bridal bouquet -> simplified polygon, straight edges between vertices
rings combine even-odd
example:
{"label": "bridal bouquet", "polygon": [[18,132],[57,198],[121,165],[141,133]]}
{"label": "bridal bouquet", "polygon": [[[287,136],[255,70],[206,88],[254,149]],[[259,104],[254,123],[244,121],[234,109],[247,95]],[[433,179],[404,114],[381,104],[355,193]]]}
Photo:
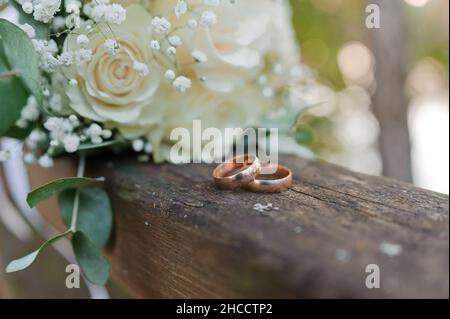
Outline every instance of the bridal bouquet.
{"label": "bridal bouquet", "polygon": [[[306,67],[300,64],[291,26],[289,7],[285,1],[260,0],[19,0],[6,4],[16,7],[20,17],[15,23],[0,18],[0,136],[16,138],[24,142],[24,163],[51,167],[56,157],[72,154],[79,157],[78,176],[54,181],[30,192],[26,201],[32,207],[50,196],[58,195],[62,219],[67,225],[67,231],[47,241],[32,253],[9,264],[6,271],[13,272],[27,268],[45,248],[60,238],[70,237],[77,260],[86,278],[94,284],[103,285],[107,280],[110,267],[99,251],[108,241],[112,224],[111,207],[106,193],[100,186],[102,179],[84,177],[85,155],[97,149],[132,149],[141,161],[170,161],[169,151],[173,143],[170,136],[173,129],[181,127],[190,130],[193,120],[201,120],[204,127],[214,127],[222,130],[228,127],[278,126],[286,135],[292,134],[302,103],[302,93],[310,81],[310,75]],[[0,159],[7,160],[10,152],[2,149]],[[0,7],[8,1],[0,0]]]}

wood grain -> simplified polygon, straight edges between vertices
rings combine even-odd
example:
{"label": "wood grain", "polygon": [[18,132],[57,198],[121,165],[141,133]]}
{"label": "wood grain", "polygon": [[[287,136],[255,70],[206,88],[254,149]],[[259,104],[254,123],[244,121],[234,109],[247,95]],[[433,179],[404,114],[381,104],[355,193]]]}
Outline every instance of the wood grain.
{"label": "wood grain", "polygon": [[[290,191],[272,195],[222,191],[215,188],[211,175],[214,166],[196,164],[180,166],[169,165],[137,164],[133,158],[121,157],[112,162],[102,157],[88,162],[89,177],[105,176],[107,189],[112,198],[115,215],[114,232],[107,253],[112,264],[114,278],[124,283],[135,296],[157,298],[287,297],[291,298],[449,298],[449,205],[448,196],[424,190],[390,179],[357,174],[329,164],[312,162],[290,157],[284,157],[281,163],[291,168],[294,174],[294,185]],[[378,264],[381,272],[381,289],[368,289],[364,283],[367,275],[365,271],[367,264]],[[390,256],[379,247],[384,243],[400,245],[402,250],[398,256]],[[264,213],[252,209],[255,203],[271,203],[280,209]]]}

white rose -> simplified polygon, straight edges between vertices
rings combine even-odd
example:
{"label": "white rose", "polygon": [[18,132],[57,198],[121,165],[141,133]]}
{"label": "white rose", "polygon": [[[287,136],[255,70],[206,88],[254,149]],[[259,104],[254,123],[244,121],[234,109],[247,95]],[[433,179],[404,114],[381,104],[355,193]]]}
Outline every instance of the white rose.
{"label": "white rose", "polygon": [[[66,77],[77,80],[77,85],[70,85],[68,80],[65,87],[71,109],[84,117],[101,122],[105,122],[112,127],[116,127],[131,130],[135,127],[148,129],[153,125],[159,123],[162,117],[163,111],[152,104],[152,100],[160,85],[160,76],[161,72],[158,65],[154,61],[147,41],[151,38],[151,17],[144,8],[139,5],[133,4],[127,7],[127,18],[125,22],[119,25],[112,25],[108,26],[101,24],[97,27],[93,27],[89,35],[89,44],[84,48],[78,64],[74,63],[65,70]],[[77,35],[70,35],[66,40],[64,51],[75,51],[80,50],[76,43]],[[106,37],[118,42],[120,50],[116,54],[111,55],[111,50],[105,43]],[[92,56],[85,52],[91,50]],[[147,67],[144,72],[143,63]]]}
{"label": "white rose", "polygon": [[177,0],[155,0],[150,3],[150,12],[154,15],[163,15],[170,20],[174,28],[187,25],[189,20],[193,18],[197,19],[199,23],[194,30],[184,27],[178,33],[182,38],[187,47],[189,52],[178,51],[180,60],[184,60],[194,51],[203,53],[208,60],[196,64],[193,68],[197,76],[206,78],[205,85],[208,89],[224,93],[232,91],[255,77],[264,66],[264,59],[272,46],[272,41],[275,37],[274,19],[273,10],[281,5],[271,0],[252,0],[238,1],[234,4],[229,1],[221,1],[218,6],[212,6],[202,5],[203,1],[198,0],[188,1],[198,13],[213,11],[217,17],[216,23],[210,27],[202,26],[199,16],[187,13],[178,19],[173,12]]}
{"label": "white rose", "polygon": [[[170,147],[177,141],[171,141],[170,136],[173,129],[178,128],[185,128],[190,132],[192,137],[193,120],[201,120],[202,129],[213,128],[217,128],[224,133],[226,128],[240,128],[244,129],[250,126],[257,124],[261,116],[269,111],[271,107],[270,101],[262,97],[261,93],[254,87],[249,85],[243,87],[233,95],[225,94],[206,90],[199,83],[195,83],[193,87],[185,93],[178,92],[169,87],[162,87],[155,98],[155,103],[163,107],[166,111],[164,118],[158,128],[150,132],[147,136],[153,146],[154,154],[156,161],[166,160],[170,161]],[[223,149],[229,149],[231,145],[222,145]],[[185,145],[186,149],[190,149],[190,145]]]}

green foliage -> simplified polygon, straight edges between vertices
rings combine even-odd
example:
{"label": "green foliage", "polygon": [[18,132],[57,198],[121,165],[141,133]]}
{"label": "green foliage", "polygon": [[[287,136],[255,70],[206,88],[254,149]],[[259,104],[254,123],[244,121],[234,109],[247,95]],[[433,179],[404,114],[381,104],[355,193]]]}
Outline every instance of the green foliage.
{"label": "green foliage", "polygon": [[117,140],[113,140],[111,141],[106,141],[98,144],[88,143],[83,143],[79,146],[79,150],[82,151],[92,150],[96,149],[103,148],[115,145],[122,143],[121,141]]}
{"label": "green foliage", "polygon": [[26,103],[28,93],[18,78],[14,76],[5,76],[1,77],[2,74],[6,74],[11,71],[5,57],[1,41],[0,43],[0,94],[1,98],[0,107],[0,136],[11,135],[7,132],[14,127],[16,122],[20,117],[21,109]]}
{"label": "green foliage", "polygon": [[[109,198],[105,190],[98,188],[85,188],[79,190],[79,198],[78,215],[76,229],[82,232],[92,240],[98,248],[104,247],[109,239],[112,227],[112,210]],[[61,192],[58,198],[61,215],[63,221],[69,228],[72,219],[72,215],[75,199],[76,191],[72,189]]]}
{"label": "green foliage", "polygon": [[32,43],[27,34],[14,24],[4,19],[0,19],[0,36],[3,49],[2,51],[3,59],[6,61],[10,71],[16,72],[21,81],[30,93],[34,95],[40,105],[42,105],[43,96],[39,79],[39,75],[37,56]]}
{"label": "green foliage", "polygon": [[313,142],[314,138],[314,136],[313,132],[310,128],[306,127],[298,127],[296,131],[295,136],[297,143],[301,144],[302,145],[309,145]]}
{"label": "green foliage", "polygon": [[89,239],[83,232],[78,231],[73,235],[72,242],[75,255],[78,262],[84,274],[88,280],[92,283],[96,285],[105,285],[108,279],[110,267],[106,259],[100,253],[94,242]]}
{"label": "green foliage", "polygon": [[63,178],[55,180],[36,189],[29,193],[27,197],[27,202],[30,207],[34,207],[40,202],[56,194],[65,190],[83,187],[103,180],[103,179],[90,178],[82,177],[71,177],[69,178]]}
{"label": "green foliage", "polygon": [[67,231],[47,240],[35,251],[21,258],[12,261],[8,264],[6,268],[6,272],[10,273],[11,272],[15,272],[26,269],[28,267],[35,261],[38,255],[48,247],[58,240],[66,236],[71,232]]}
{"label": "green foliage", "polygon": [[34,95],[40,104],[42,103],[42,93],[39,81],[39,73],[37,63],[37,57],[30,39],[21,29],[4,19],[0,19],[0,94],[1,98],[0,107],[0,136],[7,136],[22,139],[26,137],[32,128],[20,129],[15,126],[16,121],[20,118],[20,114],[30,93]]}
{"label": "green foliage", "polygon": [[[112,225],[112,211],[110,201],[107,194],[103,189],[97,188],[79,188],[98,182],[99,179],[80,177],[75,177],[71,178],[64,178],[56,180],[38,188],[29,193],[27,200],[31,208],[41,201],[55,194],[59,194],[59,201],[61,213],[61,217],[68,227],[67,231],[48,240],[35,251],[21,258],[15,260],[9,263],[6,269],[7,272],[16,272],[27,268],[33,263],[41,252],[58,240],[68,235],[73,234],[72,239],[72,244],[75,255],[80,266],[87,279],[94,284],[99,285],[104,285],[108,279],[109,273],[109,265],[106,259],[100,253],[99,249],[105,246],[110,236]],[[84,159],[82,166],[84,171]],[[75,218],[71,215],[76,214]]]}

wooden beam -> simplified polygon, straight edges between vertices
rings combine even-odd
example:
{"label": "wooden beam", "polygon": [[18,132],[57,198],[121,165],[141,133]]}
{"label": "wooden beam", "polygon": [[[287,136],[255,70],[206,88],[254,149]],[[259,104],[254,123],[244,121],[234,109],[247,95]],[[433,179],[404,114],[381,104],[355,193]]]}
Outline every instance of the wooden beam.
{"label": "wooden beam", "polygon": [[[356,174],[335,166],[288,157],[283,157],[282,162],[294,171],[294,184],[292,189],[282,194],[264,195],[245,192],[226,192],[215,189],[211,176],[213,166],[196,164],[180,166],[169,165],[139,164],[134,159],[124,157],[112,161],[101,157],[88,163],[89,176],[105,176],[107,189],[112,198],[115,215],[115,226],[111,242],[107,250],[112,265],[114,277],[124,283],[136,297],[187,297],[191,298],[220,297],[305,297],[309,298],[376,297],[394,298],[425,297],[449,298],[449,205],[448,196],[417,188],[408,184],[384,178]],[[381,288],[369,290],[365,284],[368,264],[379,265]],[[252,209],[255,203],[270,204],[279,209],[263,213]]]}

